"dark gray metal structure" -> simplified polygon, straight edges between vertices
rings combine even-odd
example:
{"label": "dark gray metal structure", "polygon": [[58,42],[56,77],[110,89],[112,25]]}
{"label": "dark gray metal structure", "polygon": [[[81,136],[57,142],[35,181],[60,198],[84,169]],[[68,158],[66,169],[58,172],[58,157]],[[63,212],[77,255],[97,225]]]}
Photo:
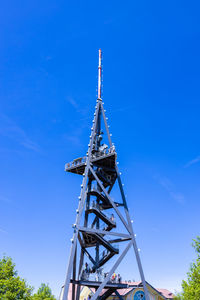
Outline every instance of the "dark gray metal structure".
{"label": "dark gray metal structure", "polygon": [[[138,250],[131,222],[124,192],[117,163],[117,154],[113,143],[112,143],[106,116],[101,97],[101,50],[99,50],[98,85],[98,96],[95,109],[93,124],[91,130],[90,140],[86,157],[76,159],[71,163],[65,164],[65,171],[81,175],[84,177],[81,186],[81,191],[77,212],[76,220],[73,226],[74,230],[71,247],[66,279],[61,296],[61,300],[79,300],[81,286],[86,286],[94,288],[95,292],[91,299],[107,299],[113,292],[121,299],[116,289],[125,288],[129,285],[121,283],[120,280],[111,282],[111,276],[123,259],[131,247],[133,246],[145,295],[145,300],[149,300],[149,296]],[[111,197],[111,193],[115,185],[118,185],[121,200],[117,202]],[[109,145],[103,144],[102,129],[102,123],[105,129]],[[116,243],[125,245],[121,253],[116,245]],[[106,266],[110,266],[108,272],[103,272]],[[72,288],[72,292],[69,296],[69,288],[71,282]],[[123,228],[125,232],[119,232],[118,227]],[[110,211],[113,214],[109,215]]]}

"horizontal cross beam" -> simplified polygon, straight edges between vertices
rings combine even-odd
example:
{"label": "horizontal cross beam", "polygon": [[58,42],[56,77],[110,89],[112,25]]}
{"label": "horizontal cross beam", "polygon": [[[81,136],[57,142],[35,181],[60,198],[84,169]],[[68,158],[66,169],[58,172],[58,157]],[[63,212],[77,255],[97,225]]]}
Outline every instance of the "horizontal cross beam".
{"label": "horizontal cross beam", "polygon": [[81,226],[77,226],[77,229],[82,232],[93,233],[95,233],[105,235],[109,235],[118,236],[126,238],[130,238],[131,239],[132,237],[130,235],[122,233],[114,232],[106,231],[98,229],[90,228]]}

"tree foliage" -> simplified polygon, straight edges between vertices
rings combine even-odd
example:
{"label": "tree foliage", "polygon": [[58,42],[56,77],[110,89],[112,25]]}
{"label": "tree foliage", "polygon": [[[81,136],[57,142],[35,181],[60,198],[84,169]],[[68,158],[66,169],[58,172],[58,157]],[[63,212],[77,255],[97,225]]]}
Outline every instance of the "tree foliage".
{"label": "tree foliage", "polygon": [[191,264],[189,272],[187,274],[187,280],[183,280],[182,283],[182,293],[178,294],[176,299],[189,300],[195,300],[200,299],[200,237],[198,236],[197,238],[193,240],[192,246],[194,247],[196,254],[197,252],[197,257],[196,261]]}
{"label": "tree foliage", "polygon": [[56,299],[52,294],[52,292],[50,288],[47,284],[42,283],[36,294],[34,294],[32,299],[35,300],[56,300]]}
{"label": "tree foliage", "polygon": [[15,265],[10,257],[6,257],[4,256],[0,261],[0,299],[5,300],[12,300],[23,299],[30,300],[31,298],[32,287],[28,286],[25,280],[20,278],[15,268]]}
{"label": "tree foliage", "polygon": [[50,287],[46,284],[42,283],[40,287],[37,292],[33,296],[32,294],[33,288],[28,285],[25,280],[19,277],[15,267],[15,265],[10,257],[6,257],[4,256],[0,261],[0,299],[3,300],[56,300],[56,299],[52,294]]}

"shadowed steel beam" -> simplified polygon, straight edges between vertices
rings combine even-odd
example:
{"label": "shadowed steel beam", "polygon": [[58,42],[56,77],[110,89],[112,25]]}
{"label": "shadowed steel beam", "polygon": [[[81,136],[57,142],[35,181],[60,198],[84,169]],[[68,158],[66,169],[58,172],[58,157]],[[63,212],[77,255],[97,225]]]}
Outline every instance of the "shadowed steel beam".
{"label": "shadowed steel beam", "polygon": [[78,239],[81,246],[83,248],[85,245],[82,240],[79,232],[78,234]]}
{"label": "shadowed steel beam", "polygon": [[109,243],[117,243],[124,242],[128,241],[132,239],[131,236],[128,238],[122,238],[124,239],[120,238],[113,240],[108,240]]}
{"label": "shadowed steel beam", "polygon": [[94,227],[96,222],[97,222],[97,218],[96,216],[92,223],[91,227],[93,228]]}
{"label": "shadowed steel beam", "polygon": [[120,256],[114,264],[113,266],[104,280],[100,285],[96,292],[92,297],[91,300],[96,300],[97,298],[100,294],[103,288],[104,288],[106,284],[109,280],[111,276],[122,260],[127,253],[130,248],[132,244],[132,240],[131,242],[129,242],[127,246],[124,250]]}
{"label": "shadowed steel beam", "polygon": [[117,290],[115,290],[115,294],[119,297],[120,300],[123,300],[122,296],[121,296]]}
{"label": "shadowed steel beam", "polygon": [[105,300],[116,290],[113,288],[111,288],[107,290],[103,295],[98,298],[101,300]]}
{"label": "shadowed steel beam", "polygon": [[89,253],[84,247],[83,250],[86,255],[87,255],[91,262],[95,265],[96,264],[95,261]]}

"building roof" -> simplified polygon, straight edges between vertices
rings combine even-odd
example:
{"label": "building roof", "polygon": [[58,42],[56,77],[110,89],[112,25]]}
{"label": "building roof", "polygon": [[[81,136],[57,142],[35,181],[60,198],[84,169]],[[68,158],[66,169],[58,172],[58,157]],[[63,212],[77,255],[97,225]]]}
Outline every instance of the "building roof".
{"label": "building roof", "polygon": [[[137,281],[139,282],[123,282],[121,283],[125,283],[129,285],[129,286],[128,288],[120,289],[117,290],[120,295],[123,296],[124,296],[133,290],[134,287],[134,289],[140,286],[141,282],[142,281]],[[114,295],[115,295],[115,293],[111,294]]]}
{"label": "building roof", "polygon": [[[140,281],[138,282],[128,282],[128,284],[130,287],[126,289],[122,289],[120,290],[119,288],[118,293],[122,296],[124,296],[133,290],[133,289],[138,288],[142,288],[142,282]],[[171,298],[167,298],[165,295],[168,292],[169,295],[170,292],[169,291],[165,290],[166,291],[165,294],[162,293],[161,290],[164,291],[163,289],[158,290],[158,289],[155,288],[147,282],[146,282],[149,287],[150,287],[161,296],[164,300],[167,299],[173,299],[173,297]],[[115,293],[112,294],[115,295]],[[172,292],[171,294],[173,295]]]}
{"label": "building roof", "polygon": [[[136,282],[122,282],[128,284],[129,286],[128,288],[120,289],[117,290],[120,295],[123,296],[127,295],[130,292],[134,289],[137,288],[142,288],[141,284],[143,283],[140,281]],[[163,298],[164,299],[172,299],[174,298],[174,294],[168,290],[166,289],[155,288],[152,286],[147,282],[147,286],[148,285],[154,290],[160,294]],[[69,291],[70,298],[71,298],[72,292],[72,284],[70,284]],[[103,289],[100,295],[102,295],[106,290],[107,289]],[[90,288],[91,292],[95,292],[95,290],[94,288]],[[111,294],[114,296],[115,296],[115,293]]]}
{"label": "building roof", "polygon": [[167,289],[163,289],[157,288],[157,289],[162,295],[168,299],[173,299],[174,298],[174,294],[168,290]]}

